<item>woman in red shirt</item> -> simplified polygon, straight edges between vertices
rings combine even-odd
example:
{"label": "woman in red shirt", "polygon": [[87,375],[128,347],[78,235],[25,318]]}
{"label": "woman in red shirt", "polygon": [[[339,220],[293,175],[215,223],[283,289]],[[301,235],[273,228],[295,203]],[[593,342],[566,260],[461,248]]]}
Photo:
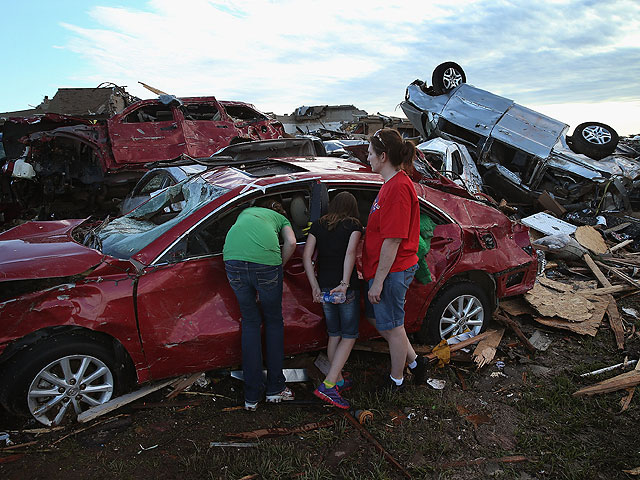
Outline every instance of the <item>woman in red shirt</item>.
{"label": "woman in red shirt", "polygon": [[373,171],[381,174],[385,182],[371,208],[366,229],[363,250],[363,275],[368,285],[368,293],[365,297],[367,318],[388,342],[391,360],[390,378],[385,383],[385,387],[395,391],[403,390],[404,368],[407,362],[417,384],[423,382],[426,369],[426,361],[415,353],[404,328],[404,298],[417,268],[420,221],[420,210],[417,196],[413,183],[405,171],[412,169],[416,146],[402,138],[396,129],[381,129],[371,136],[368,151],[368,160]]}

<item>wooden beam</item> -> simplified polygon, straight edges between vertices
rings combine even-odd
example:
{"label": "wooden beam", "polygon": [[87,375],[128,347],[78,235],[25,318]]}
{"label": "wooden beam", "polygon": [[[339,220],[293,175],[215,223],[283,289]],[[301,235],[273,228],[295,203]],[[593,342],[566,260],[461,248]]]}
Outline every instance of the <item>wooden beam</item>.
{"label": "wooden beam", "polygon": [[602,267],[606,269],[610,272],[637,288],[640,288],[640,282],[633,279],[618,269],[598,261],[597,264]]}
{"label": "wooden beam", "polygon": [[615,245],[609,248],[608,252],[613,252],[626,246],[634,242],[634,239],[628,239]]}
{"label": "wooden beam", "polygon": [[607,233],[616,232],[622,230],[631,225],[631,223],[629,222],[625,222],[618,225],[607,229],[603,231],[603,233]]}
{"label": "wooden beam", "polygon": [[605,276],[592,259],[589,254],[584,254],[583,259],[587,265],[589,267],[603,287],[612,287],[612,285]]}
{"label": "wooden beam", "polygon": [[536,353],[536,349],[530,342],[526,336],[522,331],[519,326],[517,322],[510,318],[507,313],[503,311],[505,315],[498,313],[494,313],[494,319],[507,327],[511,328],[518,337],[525,347],[532,353]]}
{"label": "wooden beam", "polygon": [[591,395],[611,392],[619,390],[623,390],[640,384],[640,371],[634,369],[633,371],[627,372],[587,387],[585,387],[573,393],[573,396],[587,395]]}

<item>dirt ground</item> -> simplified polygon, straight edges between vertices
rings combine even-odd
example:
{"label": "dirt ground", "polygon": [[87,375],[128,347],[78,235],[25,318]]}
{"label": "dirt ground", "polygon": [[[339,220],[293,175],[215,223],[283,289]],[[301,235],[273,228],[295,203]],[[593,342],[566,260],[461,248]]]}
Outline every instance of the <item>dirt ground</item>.
{"label": "dirt ground", "polygon": [[[291,384],[298,401],[291,404],[272,405],[260,404],[257,413],[236,408],[242,401],[242,384],[224,372],[209,372],[207,386],[194,386],[171,402],[165,399],[167,388],[86,424],[69,424],[59,430],[40,434],[27,432],[41,426],[34,421],[0,415],[0,431],[9,432],[14,449],[0,451],[0,479],[134,478],[273,479],[287,478],[454,479],[604,479],[635,478],[624,471],[640,467],[640,450],[637,439],[640,410],[639,394],[634,396],[628,409],[621,413],[620,401],[626,391],[583,397],[571,395],[579,388],[622,373],[622,369],[583,379],[580,374],[640,356],[640,339],[632,328],[640,329],[640,321],[624,313],[623,318],[627,327],[626,352],[618,351],[606,319],[595,338],[547,328],[524,316],[518,319],[528,338],[537,330],[547,334],[552,343],[547,350],[530,355],[510,329],[506,331],[493,362],[480,370],[462,358],[442,368],[432,367],[428,377],[445,381],[442,391],[427,385],[410,386],[403,394],[380,394],[375,387],[386,375],[389,360],[386,354],[354,351],[347,365],[356,385],[346,396],[356,409],[369,409],[374,419],[364,427],[400,466],[394,466],[345,417],[343,411],[317,403],[312,394],[316,381]],[[231,438],[228,434],[275,427],[298,427],[317,422],[327,425],[304,432],[257,439]],[[307,367],[310,374],[317,374],[312,366],[316,353],[288,359],[289,367]],[[640,310],[640,294],[620,299],[618,305]],[[239,442],[251,444],[243,447],[210,446],[210,442]]]}

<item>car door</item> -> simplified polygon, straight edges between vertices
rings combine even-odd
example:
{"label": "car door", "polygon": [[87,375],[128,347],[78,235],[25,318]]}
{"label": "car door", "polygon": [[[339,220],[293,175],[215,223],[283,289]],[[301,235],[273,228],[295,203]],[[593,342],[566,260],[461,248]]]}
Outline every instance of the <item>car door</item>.
{"label": "car door", "polygon": [[185,148],[185,137],[181,126],[177,118],[176,109],[172,106],[157,102],[151,103],[135,104],[121,113],[112,117],[108,121],[108,131],[116,164],[143,164],[147,162],[173,159],[184,153],[188,153]]}
{"label": "car door", "polygon": [[[290,209],[290,199],[297,195],[310,199],[310,185],[306,182],[294,187],[289,185],[287,191],[268,189],[263,193],[251,193],[237,196],[183,235],[151,266],[145,268],[138,281],[136,297],[140,334],[151,375],[156,378],[241,364],[240,313],[235,296],[227,280],[222,254],[226,234],[242,209],[260,195],[273,196]],[[313,303],[310,288],[302,266],[302,252],[305,241],[300,237],[294,255],[284,268],[283,311],[285,330],[285,354],[292,354],[325,347],[326,338],[321,305]]]}

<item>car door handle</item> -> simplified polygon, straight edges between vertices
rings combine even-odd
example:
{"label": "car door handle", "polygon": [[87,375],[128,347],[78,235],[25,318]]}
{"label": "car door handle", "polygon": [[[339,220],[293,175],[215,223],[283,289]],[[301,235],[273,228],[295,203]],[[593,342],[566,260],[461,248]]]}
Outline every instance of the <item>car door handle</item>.
{"label": "car door handle", "polygon": [[177,124],[173,124],[167,127],[164,127],[160,128],[161,131],[174,130],[178,128]]}

